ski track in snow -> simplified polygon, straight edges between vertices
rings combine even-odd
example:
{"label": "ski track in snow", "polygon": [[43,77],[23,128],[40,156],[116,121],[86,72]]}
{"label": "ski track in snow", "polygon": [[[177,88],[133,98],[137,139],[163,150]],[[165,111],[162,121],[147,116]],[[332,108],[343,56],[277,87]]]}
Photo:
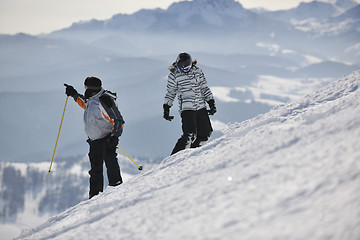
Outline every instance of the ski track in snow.
{"label": "ski track in snow", "polygon": [[118,187],[108,187],[104,193],[89,200],[84,201],[62,213],[53,217],[38,227],[22,233],[17,239],[113,239],[355,239],[360,239],[360,88],[360,71],[356,71],[320,90],[295,101],[276,107],[267,113],[246,121],[226,126],[223,136],[210,142],[201,148],[185,150],[163,160],[161,164],[130,179]]}

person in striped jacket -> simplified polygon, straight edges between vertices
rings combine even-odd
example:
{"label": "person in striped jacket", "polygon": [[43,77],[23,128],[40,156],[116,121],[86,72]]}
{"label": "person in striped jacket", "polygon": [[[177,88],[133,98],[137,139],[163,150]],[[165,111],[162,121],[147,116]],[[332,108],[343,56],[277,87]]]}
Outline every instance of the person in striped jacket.
{"label": "person in striped jacket", "polygon": [[[179,54],[175,62],[171,65],[167,83],[167,92],[165,96],[165,101],[163,105],[164,112],[163,117],[170,122],[174,117],[170,115],[170,109],[173,105],[174,100],[177,94],[179,105],[179,110],[182,121],[182,128],[183,134],[178,140],[171,154],[172,155],[188,147],[192,148],[199,147],[209,139],[213,130],[211,124],[208,114],[213,115],[217,111],[213,95],[210,89],[207,85],[206,79],[200,67],[197,66],[197,60],[193,61],[190,54],[184,52]],[[210,110],[206,110],[206,103],[208,103]]]}
{"label": "person in striped jacket", "polygon": [[85,110],[84,115],[85,131],[88,137],[87,141],[90,146],[89,157],[91,168],[89,172],[90,178],[90,182],[89,199],[103,191],[103,162],[105,162],[108,178],[109,186],[116,186],[122,184],[122,178],[120,172],[120,168],[117,160],[116,147],[118,143],[118,139],[122,134],[123,130],[124,120],[115,101],[116,99],[116,94],[102,88],[102,83],[100,79],[96,77],[87,77],[84,82],[85,90],[84,96],[78,93],[72,86],[65,84],[66,88],[66,94],[72,97],[79,106]]}

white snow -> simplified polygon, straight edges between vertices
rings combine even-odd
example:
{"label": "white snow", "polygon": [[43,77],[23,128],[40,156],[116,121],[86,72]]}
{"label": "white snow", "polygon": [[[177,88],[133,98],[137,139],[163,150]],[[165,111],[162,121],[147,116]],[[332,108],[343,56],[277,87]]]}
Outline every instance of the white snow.
{"label": "white snow", "polygon": [[319,58],[311,55],[303,55],[308,62],[309,66],[311,64],[321,63],[322,61],[323,60]]}
{"label": "white snow", "polygon": [[227,129],[227,124],[224,123],[224,122],[217,120],[212,120],[211,118],[211,124],[214,131],[221,131],[225,129],[226,127]]}
{"label": "white snow", "polygon": [[[324,85],[331,82],[332,78],[309,78],[305,80],[305,81],[299,78],[283,78],[275,76],[267,75],[258,75],[258,81],[251,86],[246,89],[250,90],[253,95],[256,102],[260,102],[268,104],[274,106],[275,106],[288,101],[283,101],[286,99],[295,100],[304,95],[312,92]],[[270,98],[266,96],[276,96],[275,100]],[[239,90],[241,88],[236,88]]]}
{"label": "white snow", "polygon": [[[25,194],[25,200],[24,211],[18,214],[16,224],[11,223],[3,225],[0,225],[0,232],[6,236],[2,235],[2,239],[13,239],[16,235],[20,234],[22,229],[29,229],[40,224],[48,219],[52,215],[49,213],[45,213],[39,214],[38,203],[38,199],[34,198],[33,194]],[[45,194],[45,190],[38,194],[41,195]]]}
{"label": "white snow", "polygon": [[24,232],[17,239],[174,239],[339,239],[356,240],[360,238],[360,70],[312,94],[284,105],[278,106],[269,112],[247,121],[230,125],[224,131],[224,136],[214,140],[201,148],[184,150],[163,160],[161,164],[131,178],[119,187],[107,188],[103,194],[82,202],[66,211],[51,218],[41,226]]}
{"label": "white snow", "polygon": [[343,21],[340,22],[324,21],[313,18],[309,18],[304,20],[298,21],[293,19],[291,20],[291,24],[295,26],[296,29],[305,32],[311,32],[316,33],[317,36],[329,35],[330,37],[331,35],[335,36],[352,29],[355,22],[353,19],[347,19]]}
{"label": "white snow", "polygon": [[[39,225],[53,215],[47,211],[39,212],[39,204],[49,190],[49,189],[45,187],[34,195],[31,191],[24,194],[25,200],[23,209],[16,214],[16,222],[4,223],[0,224],[1,240],[9,240],[20,234],[23,229],[30,229]],[[70,177],[75,176],[89,178],[88,169],[81,165],[85,162],[89,162],[88,157],[86,154],[80,161],[75,163],[72,167],[68,168],[64,167],[64,162],[58,163],[55,159],[49,176],[48,172],[50,164],[50,159],[48,162],[20,163],[2,163],[0,168],[10,167],[14,167],[16,171],[20,171],[21,175],[26,179],[31,178],[27,173],[29,168],[38,171],[48,177],[54,177],[59,174],[63,176],[62,172],[66,170]],[[121,153],[118,153],[118,160],[121,166],[131,165],[132,169],[135,165],[129,161],[130,160]],[[135,175],[122,170],[121,174],[123,181],[127,181]],[[104,165],[105,189],[107,186],[106,169]],[[83,193],[85,200],[88,196],[87,192]],[[54,181],[54,179],[47,178],[48,181]],[[134,158],[134,161],[138,162],[140,161]],[[85,188],[88,189],[88,183]]]}
{"label": "white snow", "polygon": [[281,47],[279,45],[275,44],[270,44],[262,43],[258,42],[260,43],[256,43],[256,46],[260,48],[264,48],[269,50],[267,51],[269,51],[271,56],[276,55],[276,53],[278,53],[281,49]]}
{"label": "white snow", "polygon": [[305,88],[306,84],[302,83],[300,79],[282,78],[274,76],[264,75],[260,75],[258,79],[259,79],[254,88],[250,88],[253,93],[254,94],[256,99],[261,99],[261,94],[270,94],[282,97],[297,98],[301,92],[299,91],[301,88]]}
{"label": "white snow", "polygon": [[220,101],[225,102],[239,102],[239,100],[230,96],[230,95],[232,88],[226,87],[215,86],[210,88],[215,98]]}
{"label": "white snow", "polygon": [[[27,168],[29,167],[29,164],[25,163],[15,163],[5,162],[1,164],[4,167],[11,166],[16,168],[16,170],[19,170],[23,176],[26,175]],[[37,162],[31,163],[31,166],[41,171],[46,172],[49,170],[50,165],[50,161],[48,162]],[[54,162],[52,168],[58,163]]]}
{"label": "white snow", "polygon": [[[214,86],[210,88],[216,100],[224,103],[237,102],[243,102],[250,103],[253,101],[264,103],[272,106],[276,106],[290,100],[295,100],[304,95],[312,92],[324,85],[333,81],[335,79],[329,78],[309,78],[305,79],[297,78],[285,78],[269,75],[259,75],[257,81],[250,86],[246,87],[230,87]],[[247,92],[252,94],[246,99],[239,99],[231,96],[232,93],[235,93],[240,92],[244,93]]]}
{"label": "white snow", "polygon": [[360,42],[356,44],[351,47],[347,48],[345,51],[345,52],[349,52],[352,51],[356,52],[356,55],[360,56]]}

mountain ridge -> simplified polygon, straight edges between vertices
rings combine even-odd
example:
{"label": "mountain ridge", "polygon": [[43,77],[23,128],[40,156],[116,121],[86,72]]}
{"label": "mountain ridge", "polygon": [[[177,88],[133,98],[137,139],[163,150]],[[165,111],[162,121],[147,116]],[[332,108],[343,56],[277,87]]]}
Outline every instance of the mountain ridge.
{"label": "mountain ridge", "polygon": [[[70,27],[58,31],[89,30],[89,29],[98,30],[121,30],[132,31],[136,30],[161,31],[175,29],[183,31],[191,28],[191,23],[198,21],[202,22],[202,27],[208,25],[213,27],[225,27],[230,24],[233,28],[245,21],[250,21],[262,22],[262,24],[267,24],[272,21],[278,19],[283,25],[292,18],[299,20],[303,20],[309,18],[315,18],[323,20],[332,17],[337,13],[347,10],[352,7],[356,6],[357,2],[351,0],[347,1],[338,1],[334,4],[332,3],[316,1],[308,2],[301,2],[298,6],[288,10],[274,11],[266,11],[265,14],[256,13],[250,9],[246,9],[238,2],[234,0],[224,0],[220,1],[204,0],[197,0],[193,1],[182,1],[173,3],[166,9],[143,9],[131,14],[116,14],[109,19],[101,21],[93,19],[89,21],[75,23]],[[275,22],[270,24],[274,26]],[[260,30],[265,30],[265,27]],[[266,16],[264,19],[262,15]]]}

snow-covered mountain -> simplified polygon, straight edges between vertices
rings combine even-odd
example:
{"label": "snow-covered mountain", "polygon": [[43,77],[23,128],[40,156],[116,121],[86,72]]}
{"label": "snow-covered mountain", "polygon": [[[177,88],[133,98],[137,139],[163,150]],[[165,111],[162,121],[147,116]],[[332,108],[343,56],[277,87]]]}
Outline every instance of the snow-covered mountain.
{"label": "snow-covered mountain", "polygon": [[[50,162],[26,163],[8,163],[0,162],[0,225],[1,239],[11,239],[20,233],[22,229],[30,228],[41,223],[50,217],[61,212],[71,207],[88,198],[89,182],[89,177],[88,172],[90,164],[87,156],[80,156],[61,158],[55,158],[51,173],[48,173]],[[139,172],[136,166],[132,163],[120,152],[118,158],[121,167],[121,171],[124,182]],[[137,163],[142,165],[144,170],[151,168],[154,163],[134,158]],[[107,184],[107,178],[105,177],[105,187]]]}
{"label": "snow-covered mountain", "polygon": [[[181,133],[180,118],[177,113],[177,104],[170,110],[176,119],[170,123],[162,119],[162,106],[169,66],[180,51],[190,52],[203,70],[215,97],[218,111],[211,119],[215,130],[213,140],[223,136],[222,130],[228,123],[241,122],[266,112],[277,105],[296,100],[351,72],[360,68],[359,3],[351,0],[333,1],[324,8],[313,8],[301,15],[299,9],[319,4],[315,2],[300,5],[283,13],[289,18],[283,19],[276,17],[277,13],[245,9],[239,2],[232,0],[197,0],[177,2],[166,9],[147,9],[130,15],[118,14],[107,20],[74,23],[72,27],[39,36],[32,36],[24,34],[0,35],[0,130],[0,159],[1,164],[0,179],[8,179],[9,175],[18,177],[19,184],[34,177],[24,169],[39,166],[41,162],[50,163],[65,101],[63,83],[69,83],[82,92],[84,78],[93,75],[103,79],[104,87],[117,93],[119,106],[126,122],[124,133],[120,140],[120,146],[131,156],[145,164],[158,163],[168,155]],[[82,120],[82,110],[69,98],[56,155],[57,159],[72,159],[78,163],[88,151]],[[11,204],[4,198],[0,198],[0,206],[6,206],[1,227],[12,228],[8,223],[32,217],[31,213],[38,214],[39,202],[48,186],[49,190],[48,199],[53,198],[55,204],[60,202],[59,192],[63,185],[62,180],[56,181],[59,185],[44,185],[43,177],[37,178],[42,191],[33,198],[30,193],[20,194],[15,191],[10,194],[20,197]],[[14,181],[10,178],[1,184],[2,195],[7,197]],[[33,223],[48,217],[50,213],[46,211]],[[25,182],[25,189],[37,187]],[[64,168],[71,173],[67,177],[71,179],[72,169]],[[64,204],[59,211],[71,205]],[[88,171],[87,167],[83,165],[81,170]],[[84,179],[76,178],[81,183],[86,178],[84,174]],[[311,13],[311,18],[303,17]],[[336,10],[332,16],[332,9]]]}
{"label": "snow-covered mountain", "polygon": [[335,0],[335,6],[339,7],[341,9],[349,9],[354,7],[359,4],[359,1],[351,0]]}
{"label": "snow-covered mountain", "polygon": [[310,2],[304,2],[300,3],[298,7],[288,10],[283,10],[271,12],[271,16],[277,19],[279,19],[283,21],[289,21],[293,19],[296,20],[303,20],[311,18],[323,20],[323,19],[327,19],[333,16],[337,13],[338,13],[336,6],[330,3],[323,2],[317,1],[314,1]]}
{"label": "snow-covered mountain", "polygon": [[[309,19],[325,20],[340,14],[358,5],[356,1],[351,0],[337,1],[334,3],[317,1],[307,2],[303,2],[293,9],[269,12],[263,12],[259,13],[245,8],[238,2],[234,0],[195,0],[191,1],[182,1],[174,3],[166,10],[160,9],[141,10],[133,14],[117,14],[107,20],[100,21],[95,19],[88,21],[75,23],[69,28],[54,32],[50,36],[59,36],[64,37],[66,33],[75,33],[79,31],[128,31],[132,32],[136,31],[159,32],[169,31],[172,32],[199,32],[205,35],[210,29],[213,33],[218,31],[225,33],[230,30],[235,31],[242,31],[251,29],[250,34],[254,34],[254,32],[265,32],[279,30],[286,32],[289,28],[288,24],[290,20],[297,20],[297,21]],[[353,18],[359,18],[357,15]],[[275,20],[282,20],[280,22]]]}
{"label": "snow-covered mountain", "polygon": [[[214,116],[213,121],[224,123],[244,120],[265,112],[275,105],[313,91],[336,78],[359,68],[359,33],[356,29],[357,14],[354,7],[336,18],[340,20],[330,23],[343,31],[341,35],[320,35],[321,31],[329,31],[328,24],[315,25],[319,31],[305,30],[307,24],[290,24],[264,14],[258,14],[243,8],[240,3],[233,0],[212,1],[208,0],[179,1],[166,9],[142,10],[131,15],[118,14],[107,20],[75,23],[72,27],[42,36],[31,36],[24,34],[0,36],[0,80],[2,84],[0,99],[2,114],[0,120],[4,137],[0,138],[1,161],[42,161],[51,154],[64,102],[63,82],[71,83],[81,92],[83,80],[92,74],[103,79],[105,87],[118,93],[120,106],[127,123],[123,144],[135,155],[141,157],[162,158],[168,154],[174,143],[167,139],[178,139],[179,123],[163,126],[161,109],[168,67],[180,51],[189,51],[204,70],[209,84],[215,91],[215,97],[219,106],[219,113]],[[59,154],[73,155],[82,154],[87,148],[81,123],[81,113],[70,100],[60,143]],[[148,145],[153,141],[150,136],[160,135],[156,145]],[[22,147],[22,151],[17,151],[14,142],[18,142]],[[149,131],[148,125],[162,126]],[[344,30],[342,21],[350,22]]]}
{"label": "snow-covered mountain", "polygon": [[[268,12],[270,16],[284,21],[297,20],[299,21],[302,20],[310,19],[325,20],[335,16],[339,15],[352,8],[356,7],[359,3],[353,0],[348,0],[326,1],[315,1],[317,0],[309,2],[302,2],[296,7],[291,9]],[[354,18],[359,18],[358,16]]]}
{"label": "snow-covered mountain", "polygon": [[357,41],[360,37],[356,33],[360,25],[359,3],[352,1],[336,1],[335,3],[321,2],[315,1],[307,3],[301,3],[297,8],[286,10],[266,13],[272,17],[284,21],[290,21],[294,27],[299,30],[310,34],[317,38],[324,36],[336,37],[340,35],[343,39],[347,34],[346,38],[351,38]]}
{"label": "snow-covered mountain", "polygon": [[248,21],[254,18],[262,18],[251,11],[244,9],[240,3],[233,0],[195,0],[193,1],[183,1],[174,3],[166,10],[161,9],[145,10],[141,10],[133,14],[119,14],[115,15],[110,19],[102,21],[93,20],[86,22],[82,22],[74,23],[70,28],[53,33],[50,35],[56,35],[62,32],[83,30],[89,31],[102,30],[115,31],[113,30],[148,31],[152,31],[159,32],[172,30],[173,31],[199,31],[208,30],[209,27],[214,28],[215,26],[223,28],[234,27],[232,22],[236,21],[238,24],[242,21]]}
{"label": "snow-covered mountain", "polygon": [[44,221],[55,214],[61,212],[87,198],[88,180],[88,176],[87,171],[89,163],[84,157],[73,157],[65,159],[55,159],[54,171],[48,177],[49,162],[35,163],[0,163],[0,207],[0,221],[1,219],[0,231],[2,234],[2,239],[11,239],[23,229]]}
{"label": "snow-covered mountain", "polygon": [[356,71],[315,92],[300,99],[278,106],[267,113],[243,122],[228,125],[223,136],[198,149],[189,149],[167,158],[151,169],[133,177],[119,187],[109,188],[102,194],[79,204],[51,218],[37,227],[23,232],[17,239],[107,239],[111,238],[138,239],[339,239],[357,240],[360,236],[360,206],[358,200],[360,196],[360,144],[359,139],[360,129],[360,71]]}

